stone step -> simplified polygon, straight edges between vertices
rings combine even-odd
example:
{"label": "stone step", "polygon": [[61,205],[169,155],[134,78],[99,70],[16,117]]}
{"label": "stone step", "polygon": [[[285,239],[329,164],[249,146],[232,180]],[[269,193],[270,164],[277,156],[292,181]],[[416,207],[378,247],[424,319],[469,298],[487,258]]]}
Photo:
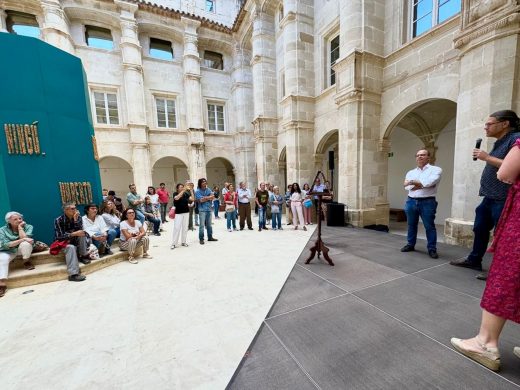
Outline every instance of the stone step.
{"label": "stone step", "polygon": [[[35,266],[43,264],[58,263],[63,263],[65,258],[63,252],[55,256],[50,254],[48,250],[46,251],[32,254],[30,260]],[[23,269],[23,259],[20,257],[16,257],[10,264],[10,272],[16,269]]]}
{"label": "stone step", "polygon": [[[63,255],[54,256],[47,254],[48,255],[37,256],[41,254],[34,254],[31,258],[36,267],[34,270],[27,270],[16,267],[10,270],[7,282],[8,288],[16,288],[62,280],[66,280],[68,276],[65,261]],[[118,251],[113,249],[115,253],[93,261],[89,265],[80,264],[81,273],[86,275],[104,268],[118,263],[128,259],[128,252]],[[19,260],[17,259],[10,263],[12,263]],[[40,260],[43,262],[35,263]]]}

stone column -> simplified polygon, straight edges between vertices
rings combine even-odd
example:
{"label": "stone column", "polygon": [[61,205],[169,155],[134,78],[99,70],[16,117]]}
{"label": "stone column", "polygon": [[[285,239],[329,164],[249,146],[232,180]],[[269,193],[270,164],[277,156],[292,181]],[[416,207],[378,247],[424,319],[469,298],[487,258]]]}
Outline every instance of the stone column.
{"label": "stone column", "polygon": [[202,105],[200,59],[198,48],[198,35],[197,31],[201,22],[182,17],[182,21],[184,26],[184,52],[183,57],[184,79],[184,86],[186,111],[189,152],[189,165],[188,169],[190,177],[194,180],[202,177],[206,177],[206,163],[204,147],[204,126]]}
{"label": "stone column", "polygon": [[5,11],[5,10],[0,8],[0,32],[8,32],[7,29],[7,23],[6,21],[7,15]]}
{"label": "stone column", "polygon": [[70,34],[68,21],[59,1],[60,0],[41,0],[41,4],[43,11],[43,25],[41,29],[42,39],[48,43],[74,55],[75,51],[73,40]]}
{"label": "stone column", "polygon": [[283,122],[283,128],[286,134],[287,176],[289,182],[310,182],[316,174],[312,158],[314,151],[314,44],[313,17],[314,13],[313,0],[285,0],[284,5],[285,16],[280,25],[283,35],[286,96],[282,102]]}
{"label": "stone column", "polygon": [[482,161],[472,162],[471,153],[477,138],[483,138],[482,149],[490,151],[496,139],[486,139],[483,127],[488,115],[495,111],[506,109],[520,110],[520,100],[516,91],[519,74],[520,58],[519,40],[517,33],[520,23],[520,15],[516,7],[503,1],[497,1],[490,3],[464,0],[463,6],[461,31],[455,38],[455,47],[461,50],[460,69],[460,89],[457,107],[456,131],[454,165],[452,207],[451,217],[445,221],[445,236],[447,242],[470,246],[473,240],[472,226],[475,215],[475,208],[482,198],[478,197],[480,178],[484,165]]}
{"label": "stone column", "polygon": [[126,109],[128,122],[127,125],[130,135],[130,143],[132,146],[132,156],[134,180],[137,187],[138,192],[143,192],[152,181],[152,176],[150,164],[149,145],[147,130],[144,93],[141,48],[138,38],[137,25],[135,14],[138,8],[137,4],[132,4],[119,0],[115,0],[115,4],[120,8],[121,41],[119,45],[122,53],[123,75],[124,84],[123,87],[124,98],[122,100],[126,105]]}
{"label": "stone column", "polygon": [[235,112],[237,137],[235,139],[236,150],[238,154],[236,162],[237,162],[235,178],[239,181],[245,180],[252,183],[256,182],[255,159],[254,136],[252,122],[254,115],[253,108],[251,104],[253,100],[253,89],[251,68],[249,64],[251,60],[251,52],[238,44],[236,44],[233,58],[232,81],[232,99]]}
{"label": "stone column", "polygon": [[[253,12],[252,53],[253,57],[251,61],[254,90],[254,118],[253,122],[255,143],[256,169],[256,182],[267,181],[274,183],[279,182],[277,164],[277,128],[278,122],[277,115],[276,54],[274,26],[274,17],[257,8]],[[257,183],[250,183],[250,188],[254,187]]]}

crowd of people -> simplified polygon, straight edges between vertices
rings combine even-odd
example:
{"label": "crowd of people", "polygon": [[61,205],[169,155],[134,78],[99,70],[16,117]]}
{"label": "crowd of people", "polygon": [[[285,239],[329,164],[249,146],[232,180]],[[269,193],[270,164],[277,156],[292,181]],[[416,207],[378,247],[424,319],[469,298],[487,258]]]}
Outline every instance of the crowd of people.
{"label": "crowd of people", "polygon": [[[90,264],[92,260],[111,254],[113,242],[117,239],[120,250],[128,252],[128,262],[136,264],[142,251],[142,258],[151,258],[149,252],[150,243],[149,234],[160,236],[163,224],[169,222],[168,217],[173,219],[171,249],[188,246],[186,233],[198,226],[199,243],[218,241],[213,235],[213,218],[218,219],[223,211],[228,232],[237,231],[236,219],[242,231],[246,226],[253,231],[251,215],[253,203],[258,217],[258,231],[268,230],[267,223],[271,221],[273,230],[282,230],[282,211],[285,206],[287,213],[287,225],[293,225],[296,231],[300,226],[306,231],[306,225],[312,224],[310,210],[315,196],[309,195],[309,186],[305,183],[303,191],[297,183],[289,185],[284,196],[280,194],[279,188],[268,183],[262,183],[252,192],[245,182],[241,182],[238,189],[231,183],[224,183],[221,191],[219,185],[210,189],[205,178],[200,178],[196,187],[191,180],[177,184],[172,195],[162,182],[157,189],[150,185],[144,195],[137,194],[136,184],[130,184],[125,203],[113,190],[102,189],[103,202],[99,206],[93,203],[83,206],[83,217],[75,203],[62,204],[63,213],[54,220],[54,241],[50,247],[50,254],[64,253],[69,281],[81,282],[87,278],[81,274],[79,263]],[[33,227],[25,222],[21,213],[13,211],[5,215],[6,225],[0,228],[0,297],[5,295],[10,262],[18,256],[22,257],[24,267],[28,270],[36,269],[30,260],[35,247]],[[315,189],[322,192],[327,188],[317,179]]]}

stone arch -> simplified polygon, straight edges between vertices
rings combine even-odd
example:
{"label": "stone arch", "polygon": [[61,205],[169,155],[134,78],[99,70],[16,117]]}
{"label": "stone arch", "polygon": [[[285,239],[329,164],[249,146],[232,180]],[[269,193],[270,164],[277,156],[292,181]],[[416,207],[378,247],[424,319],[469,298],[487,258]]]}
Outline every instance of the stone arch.
{"label": "stone arch", "polygon": [[[333,189],[337,188],[339,175],[337,173],[338,166],[340,157],[338,152],[339,138],[339,129],[333,129],[324,134],[319,141],[315,150],[315,165],[316,171],[322,171],[327,179],[331,181]],[[330,159],[332,158],[334,170],[330,170]],[[334,191],[335,195],[338,191]],[[312,186],[312,183],[308,184]]]}
{"label": "stone arch", "polygon": [[287,162],[286,147],[284,146],[280,151],[278,159],[278,164],[279,176],[282,182],[278,184],[280,188],[280,193],[285,193],[287,186]]}
{"label": "stone arch", "polygon": [[208,186],[212,188],[217,184],[221,189],[225,181],[235,184],[235,169],[233,165],[227,158],[221,157],[214,157],[207,161],[206,168]]}
{"label": "stone arch", "polygon": [[99,165],[102,187],[116,192],[116,195],[124,200],[128,191],[128,185],[134,182],[132,165],[126,160],[117,156],[104,156],[99,161]]}
{"label": "stone arch", "polygon": [[184,183],[189,177],[187,166],[179,157],[169,156],[159,158],[153,162],[152,169],[152,179],[153,183],[148,184],[158,187],[161,182],[165,183],[167,189],[173,194],[177,183]]}
{"label": "stone arch", "polygon": [[457,107],[456,103],[448,99],[426,99],[412,104],[396,115],[385,130],[384,139],[388,149],[388,171],[387,196],[390,209],[403,209],[407,193],[403,190],[402,183],[407,171],[415,167],[415,152],[419,149],[424,148],[431,152],[432,158],[431,163],[441,167],[443,171],[442,179],[437,190],[438,205],[436,223],[441,225],[451,214],[451,210],[453,186],[453,165]]}

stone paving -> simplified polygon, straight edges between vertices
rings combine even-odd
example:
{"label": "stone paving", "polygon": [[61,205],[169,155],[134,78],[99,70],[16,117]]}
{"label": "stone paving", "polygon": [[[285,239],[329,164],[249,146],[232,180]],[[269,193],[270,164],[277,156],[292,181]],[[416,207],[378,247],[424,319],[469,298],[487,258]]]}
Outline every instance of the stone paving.
{"label": "stone paving", "polygon": [[[335,264],[334,268],[316,260],[305,266],[306,250],[301,255],[259,332],[229,385],[228,389],[457,389],[520,389],[520,360],[513,355],[513,346],[520,345],[520,326],[508,322],[501,337],[502,369],[497,375],[454,351],[450,344],[450,337],[470,338],[477,332],[481,314],[479,302],[485,283],[475,279],[476,271],[449,266],[448,261],[466,256],[468,249],[442,244],[438,245],[440,258],[435,260],[428,257],[424,241],[419,242],[415,252],[401,253],[398,249],[405,244],[405,237],[361,229],[324,227],[323,236]],[[489,264],[489,256],[484,263],[486,268]]]}
{"label": "stone paving", "polygon": [[[170,250],[170,231],[159,237],[151,237],[151,260],[140,260],[138,265],[123,262],[89,275],[84,283],[74,283],[63,281],[9,290],[0,301],[0,349],[2,353],[0,368],[1,390],[21,389],[224,389],[271,307],[312,232],[286,230],[282,231],[246,231],[229,233],[225,229],[225,222],[222,218],[214,223],[214,236],[220,240],[200,245],[196,232],[188,232],[189,247]],[[171,222],[164,229],[172,230]]]}

